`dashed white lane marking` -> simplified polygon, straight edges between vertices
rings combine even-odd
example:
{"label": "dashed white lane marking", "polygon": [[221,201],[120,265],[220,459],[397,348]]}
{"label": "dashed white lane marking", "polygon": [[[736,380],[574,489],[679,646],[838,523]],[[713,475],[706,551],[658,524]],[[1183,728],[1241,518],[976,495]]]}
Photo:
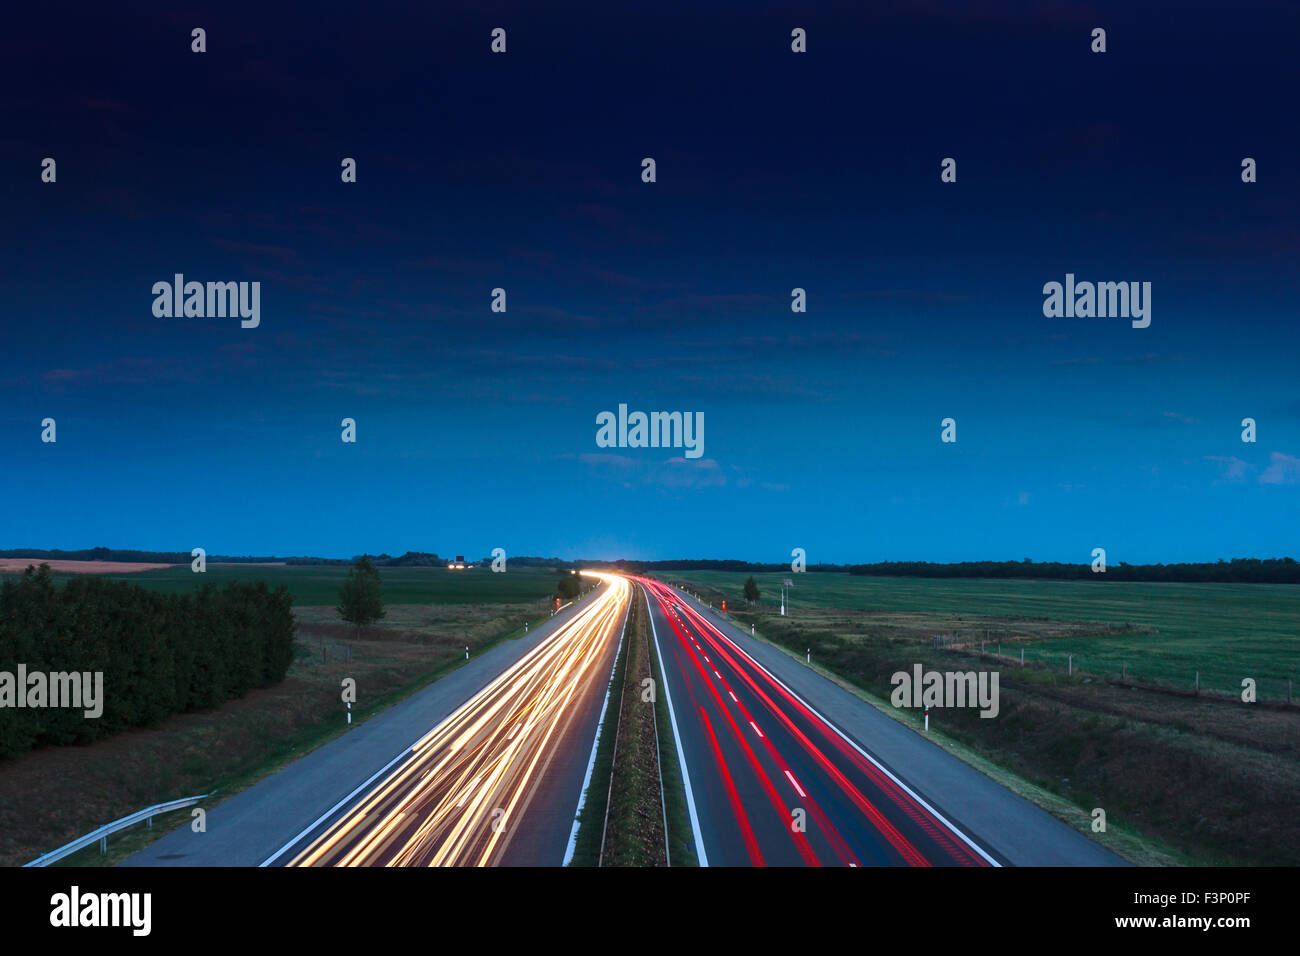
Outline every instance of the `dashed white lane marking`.
{"label": "dashed white lane marking", "polygon": [[765,737],[761,731],[753,720],[751,720],[750,723],[753,728],[760,738]]}
{"label": "dashed white lane marking", "polygon": [[795,778],[789,770],[785,770],[784,772],[794,788],[798,793],[800,797],[806,797],[807,795],[803,789],[799,785]]}

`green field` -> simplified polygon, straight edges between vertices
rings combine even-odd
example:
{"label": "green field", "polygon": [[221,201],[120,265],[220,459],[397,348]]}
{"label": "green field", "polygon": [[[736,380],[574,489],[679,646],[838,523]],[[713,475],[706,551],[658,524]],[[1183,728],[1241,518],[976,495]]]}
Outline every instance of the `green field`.
{"label": "green field", "polygon": [[[532,602],[554,594],[558,572],[550,569],[522,568],[494,574],[488,567],[454,571],[442,568],[379,568],[385,604],[511,604]],[[339,587],[349,571],[346,566],[209,565],[203,574],[193,572],[188,565],[135,573],[102,575],[108,578],[127,581],[151,589],[172,593],[187,593],[203,583],[221,584],[234,580],[265,580],[272,588],[284,584],[292,593],[296,607],[337,604]],[[65,580],[75,575],[55,574],[56,580]]]}
{"label": "green field", "polygon": [[[1074,667],[1108,675],[1125,671],[1129,676],[1189,687],[1199,670],[1202,689],[1239,690],[1241,677],[1253,677],[1274,695],[1285,692],[1287,678],[1300,681],[1300,586],[1251,584],[1191,584],[1135,582],[888,578],[817,572],[800,574],[756,574],[765,606],[779,604],[780,585],[784,578],[793,579],[792,607],[860,610],[871,613],[948,618],[946,629],[979,639],[987,626],[991,642],[999,639],[996,628],[1009,626],[1016,655],[1023,643],[1026,659],[1063,667],[1068,654],[1074,654]],[[730,607],[743,607],[744,572],[664,572],[665,579],[694,583],[725,595]],[[1017,635],[1016,622],[1069,621],[1081,625],[1060,636],[1040,637],[1028,626]]]}

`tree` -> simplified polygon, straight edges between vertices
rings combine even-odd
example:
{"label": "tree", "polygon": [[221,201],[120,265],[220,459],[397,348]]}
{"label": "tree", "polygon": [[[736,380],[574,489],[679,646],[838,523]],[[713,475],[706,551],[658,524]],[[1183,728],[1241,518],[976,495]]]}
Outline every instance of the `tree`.
{"label": "tree", "polygon": [[751,575],[746,581],[744,585],[744,596],[747,601],[751,603],[757,602],[760,597],[760,590],[754,577]]}
{"label": "tree", "polygon": [[361,629],[383,618],[386,612],[383,606],[379,573],[368,555],[362,555],[350,571],[347,578],[340,587],[337,611],[342,619],[356,626],[359,639]]}
{"label": "tree", "polygon": [[557,595],[562,598],[566,598],[570,599],[575,598],[581,593],[581,583],[578,575],[571,573],[567,571],[561,570],[557,586]]}

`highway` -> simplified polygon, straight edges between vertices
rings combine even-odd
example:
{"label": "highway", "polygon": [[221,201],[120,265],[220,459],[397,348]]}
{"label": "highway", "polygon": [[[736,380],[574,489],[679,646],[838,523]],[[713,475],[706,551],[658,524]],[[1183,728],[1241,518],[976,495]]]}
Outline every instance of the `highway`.
{"label": "highway", "polygon": [[1118,865],[1123,860],[786,654],[660,582],[609,574],[596,591],[519,642],[504,644],[212,809],[206,832],[182,826],[125,861],[127,866],[559,866],[567,858],[577,806],[591,767],[595,737],[631,599],[646,601],[687,795],[692,834],[701,863],[714,866],[827,865]]}
{"label": "highway", "polygon": [[[572,687],[566,717],[552,707],[549,752],[532,771],[532,791],[515,804],[514,825],[496,839],[496,861],[504,865],[560,866],[564,860],[621,632],[622,619],[612,632],[574,627],[579,618],[588,625],[596,623],[595,605],[602,604],[607,625],[611,600],[627,605],[628,586],[604,575],[601,586],[554,617],[536,623],[526,636],[499,644],[393,706],[208,809],[205,829],[181,825],[119,864],[128,867],[249,867],[286,865],[415,758],[415,748],[466,713],[506,673],[521,674],[561,640],[577,642],[600,634],[601,647],[586,646],[596,656],[583,668],[570,669]],[[536,690],[555,689],[540,672],[532,672]],[[473,847],[457,854],[463,860],[475,860]],[[498,713],[505,720],[513,710],[507,702]],[[532,737],[529,750],[536,752],[539,738]],[[609,593],[622,588],[623,598]],[[484,766],[493,764],[484,751]],[[423,786],[437,786],[431,778]]]}
{"label": "highway", "polygon": [[1011,835],[1002,853],[941,809],[933,794],[926,795],[870,752],[862,737],[853,739],[819,713],[820,701],[844,691],[779,652],[766,655],[770,665],[817,678],[816,698],[802,696],[743,649],[756,644],[679,592],[657,581],[637,578],[648,594],[653,626],[690,789],[694,831],[708,865],[761,866],[996,866],[1017,862],[1102,864],[1121,862],[1082,836],[856,699],[852,717],[876,721],[892,742],[901,731],[908,770],[915,769],[944,784],[943,803],[953,802],[990,832],[1017,831],[1031,835],[1028,847]]}
{"label": "highway", "polygon": [[[571,733],[576,718],[601,706],[632,590],[626,578],[605,575],[605,592],[413,745],[409,754],[318,836],[307,838],[289,866],[483,866],[505,864],[560,864],[582,781],[567,773],[568,786],[559,786],[551,768],[558,754],[567,756],[568,767],[584,769],[591,747],[591,735]],[[519,847],[512,853],[512,842],[522,832]],[[540,801],[533,813],[538,794],[551,797]]]}

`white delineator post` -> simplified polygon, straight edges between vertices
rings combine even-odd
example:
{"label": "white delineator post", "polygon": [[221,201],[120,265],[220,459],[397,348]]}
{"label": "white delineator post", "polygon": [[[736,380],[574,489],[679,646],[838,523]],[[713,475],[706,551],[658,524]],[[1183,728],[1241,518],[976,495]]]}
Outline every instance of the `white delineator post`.
{"label": "white delineator post", "polygon": [[929,707],[927,706],[924,711],[924,728],[926,732],[928,732],[929,716]]}
{"label": "white delineator post", "polygon": [[351,723],[351,703],[350,701],[346,703],[347,709],[347,722],[349,726]]}

